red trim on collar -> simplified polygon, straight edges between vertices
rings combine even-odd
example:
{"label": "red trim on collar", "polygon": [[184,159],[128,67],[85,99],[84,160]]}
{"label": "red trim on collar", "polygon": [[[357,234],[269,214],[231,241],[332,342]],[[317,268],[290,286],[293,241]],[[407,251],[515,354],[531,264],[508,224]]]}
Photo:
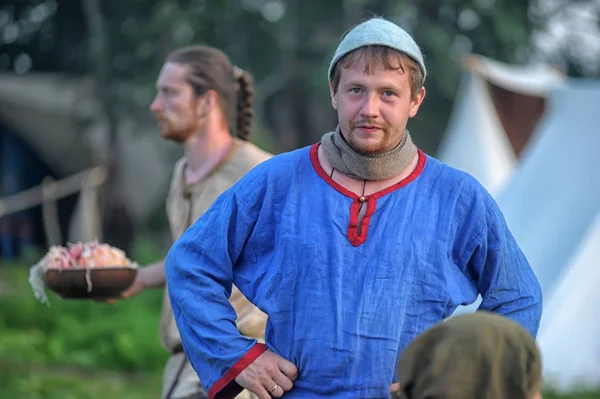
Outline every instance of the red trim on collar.
{"label": "red trim on collar", "polygon": [[[319,161],[318,156],[318,149],[321,143],[316,143],[310,147],[310,156],[311,162],[316,173],[327,183],[339,192],[353,200],[350,209],[350,218],[347,235],[352,245],[357,246],[365,242],[367,238],[368,229],[370,220],[376,209],[376,201],[383,196],[399,189],[407,185],[416,179],[421,174],[424,169],[427,157],[422,150],[418,149],[418,162],[416,168],[405,178],[399,182],[389,187],[369,195],[362,197],[351,191],[345,188],[331,178],[325,171]],[[363,202],[367,202],[367,210],[363,218],[359,230],[359,222],[358,218],[360,209],[361,197]]]}

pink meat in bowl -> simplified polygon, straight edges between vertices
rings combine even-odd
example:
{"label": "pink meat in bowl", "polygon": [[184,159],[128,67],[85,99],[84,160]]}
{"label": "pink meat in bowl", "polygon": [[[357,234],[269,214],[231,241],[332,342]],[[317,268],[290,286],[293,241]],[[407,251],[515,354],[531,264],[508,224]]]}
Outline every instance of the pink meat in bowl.
{"label": "pink meat in bowl", "polygon": [[138,266],[128,258],[122,250],[95,241],[84,243],[69,244],[68,247],[53,246],[42,260],[44,285],[65,299],[104,299],[117,297],[132,284],[137,274]]}

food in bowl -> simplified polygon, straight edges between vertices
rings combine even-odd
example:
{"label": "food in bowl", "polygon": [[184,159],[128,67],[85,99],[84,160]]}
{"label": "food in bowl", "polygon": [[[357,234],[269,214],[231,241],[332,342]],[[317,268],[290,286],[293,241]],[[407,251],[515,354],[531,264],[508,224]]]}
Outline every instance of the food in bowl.
{"label": "food in bowl", "polygon": [[125,256],[125,252],[115,247],[95,241],[85,243],[81,242],[73,244],[68,244],[68,247],[58,246],[52,246],[42,260],[42,266],[46,269],[66,269],[79,267],[84,268],[107,267],[128,266],[132,266],[133,262]]}
{"label": "food in bowl", "polygon": [[132,283],[137,272],[137,264],[129,259],[123,251],[115,247],[95,241],[79,242],[62,246],[52,246],[40,262],[31,268],[29,281],[35,296],[44,303],[49,304],[44,291],[47,287],[64,298],[80,299],[107,298],[118,295]]}

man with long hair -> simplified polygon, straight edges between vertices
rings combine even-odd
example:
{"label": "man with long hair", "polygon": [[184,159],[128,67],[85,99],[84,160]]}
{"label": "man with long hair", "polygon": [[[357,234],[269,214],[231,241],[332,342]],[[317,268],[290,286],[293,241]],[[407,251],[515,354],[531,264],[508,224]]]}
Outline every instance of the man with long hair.
{"label": "man with long hair", "polygon": [[[175,240],[206,211],[219,195],[234,184],[255,166],[272,156],[248,141],[251,131],[253,113],[252,106],[253,89],[251,76],[245,71],[233,65],[223,51],[207,46],[196,46],[178,50],[169,55],[156,82],[157,93],[150,107],[156,117],[163,138],[184,145],[184,155],[175,166],[166,206],[172,236]],[[171,355],[165,368],[162,399],[199,398],[207,397],[196,373],[186,358],[169,299],[166,288],[160,324],[161,342]],[[229,300],[234,312],[233,316],[240,333],[263,341],[266,315],[248,301],[235,287]],[[165,264],[163,260],[140,269],[132,286],[122,296],[130,297],[145,289],[165,286]],[[236,136],[233,138],[230,127],[235,116]],[[214,350],[219,350],[220,342],[212,342]],[[227,311],[222,317],[228,318],[233,315]]]}

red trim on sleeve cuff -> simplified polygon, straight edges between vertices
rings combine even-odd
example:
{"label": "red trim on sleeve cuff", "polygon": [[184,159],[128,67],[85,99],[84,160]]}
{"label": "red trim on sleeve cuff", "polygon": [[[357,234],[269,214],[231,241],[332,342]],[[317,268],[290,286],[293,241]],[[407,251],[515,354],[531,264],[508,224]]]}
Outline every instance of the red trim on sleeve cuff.
{"label": "red trim on sleeve cuff", "polygon": [[267,346],[261,343],[257,343],[240,359],[216,382],[212,386],[209,390],[208,395],[210,399],[234,399],[237,395],[243,391],[243,388],[235,382],[235,378],[258,357],[267,350]]}

